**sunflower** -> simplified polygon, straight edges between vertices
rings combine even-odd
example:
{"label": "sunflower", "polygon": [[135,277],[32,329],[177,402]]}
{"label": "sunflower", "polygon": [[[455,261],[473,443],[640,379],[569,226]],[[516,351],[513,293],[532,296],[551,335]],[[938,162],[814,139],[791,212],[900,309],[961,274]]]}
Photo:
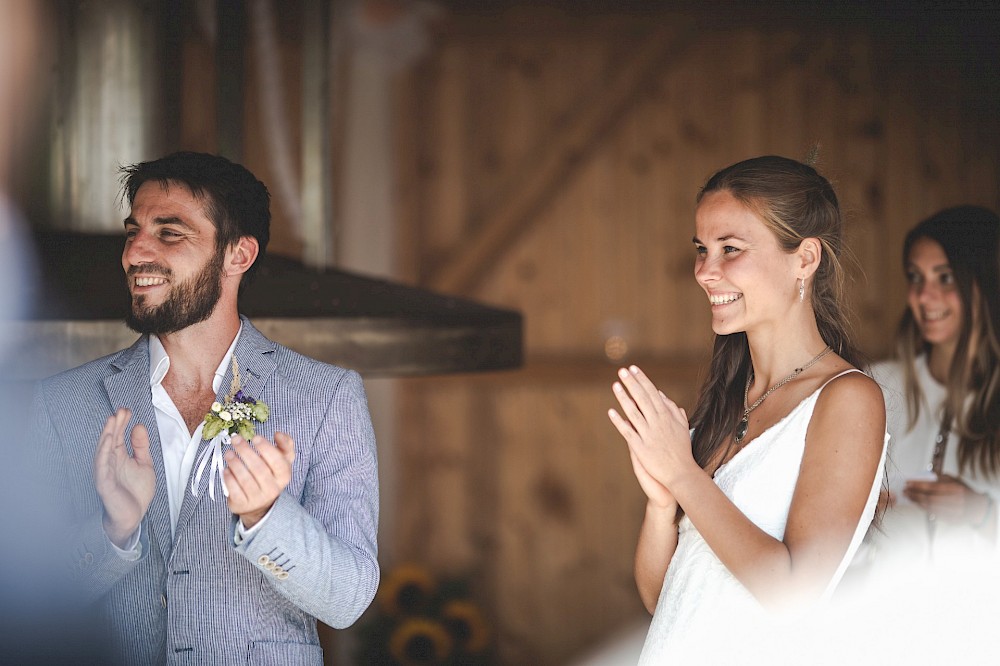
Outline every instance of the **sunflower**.
{"label": "sunflower", "polygon": [[415,614],[425,609],[428,605],[434,591],[435,585],[434,579],[426,569],[412,564],[404,564],[397,567],[383,580],[378,594],[379,604],[382,609],[388,616],[407,615]]}
{"label": "sunflower", "polygon": [[470,601],[455,599],[446,603],[441,611],[442,621],[455,641],[457,648],[467,654],[477,654],[485,650],[488,645],[490,636],[489,628],[478,606]]}
{"label": "sunflower", "polygon": [[441,623],[427,618],[414,617],[405,620],[392,632],[389,643],[390,653],[395,660],[404,666],[416,666],[442,663],[449,657],[453,643],[451,636]]}

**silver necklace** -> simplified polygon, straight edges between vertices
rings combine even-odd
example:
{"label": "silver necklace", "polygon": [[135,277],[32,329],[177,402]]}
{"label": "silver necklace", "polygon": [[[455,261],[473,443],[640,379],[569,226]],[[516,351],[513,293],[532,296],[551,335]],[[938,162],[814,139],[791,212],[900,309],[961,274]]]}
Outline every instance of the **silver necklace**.
{"label": "silver necklace", "polygon": [[814,365],[826,355],[832,351],[832,347],[828,346],[804,365],[796,368],[787,376],[771,387],[764,393],[751,405],[747,407],[749,389],[754,377],[752,370],[748,375],[744,393],[744,399],[743,403],[744,409],[742,417],[735,429],[734,433],[736,445],[740,445],[748,430],[748,420],[749,414],[762,404],[767,397],[776,390],[795,378],[807,369]]}

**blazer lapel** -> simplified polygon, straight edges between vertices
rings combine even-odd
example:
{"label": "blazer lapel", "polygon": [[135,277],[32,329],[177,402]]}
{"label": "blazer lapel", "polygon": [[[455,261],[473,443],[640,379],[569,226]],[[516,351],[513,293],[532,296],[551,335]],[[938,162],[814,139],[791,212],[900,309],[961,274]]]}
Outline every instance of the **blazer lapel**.
{"label": "blazer lapel", "polygon": [[[172,547],[168,500],[163,459],[157,423],[151,397],[148,343],[148,338],[144,336],[123,353],[111,364],[119,371],[105,378],[104,383],[112,408],[127,407],[132,413],[129,429],[140,423],[146,427],[150,442],[150,451],[156,478],[156,491],[143,521],[157,545],[165,562],[169,557]],[[131,442],[129,438],[129,447],[131,453]]]}
{"label": "blazer lapel", "polygon": [[[239,369],[242,389],[245,395],[256,398],[261,396],[276,366],[274,355],[276,344],[262,335],[245,317],[241,317],[242,327],[234,352]],[[206,468],[198,487],[198,496],[194,497],[190,491],[190,483],[197,471],[197,462],[210,442],[202,440],[199,444],[196,460],[185,488],[185,494],[181,507],[175,533],[179,535],[186,526],[194,512],[208,493],[209,483],[215,483],[215,503],[221,503],[228,510],[218,480],[210,478]],[[230,363],[216,396],[216,401],[223,402],[231,387],[232,379],[232,367]]]}

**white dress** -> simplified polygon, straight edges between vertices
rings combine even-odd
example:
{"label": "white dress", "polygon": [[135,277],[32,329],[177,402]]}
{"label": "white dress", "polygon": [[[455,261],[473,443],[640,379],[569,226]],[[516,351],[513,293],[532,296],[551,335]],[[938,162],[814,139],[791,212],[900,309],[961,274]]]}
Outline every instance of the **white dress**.
{"label": "white dress", "polygon": [[[693,523],[685,516],[680,520],[678,545],[669,565],[639,664],[691,663],[686,658],[705,657],[711,653],[713,643],[730,640],[733,626],[748,629],[770,619],[770,615],[716,556]],[[823,385],[800,403],[780,421],[762,433],[716,471],[714,480],[726,496],[756,525],[776,539],[782,539],[805,448],[806,431]],[[879,470],[873,481],[867,502],[850,544],[827,587],[824,598],[832,594],[864,537],[874,516],[884,469],[886,435]]]}

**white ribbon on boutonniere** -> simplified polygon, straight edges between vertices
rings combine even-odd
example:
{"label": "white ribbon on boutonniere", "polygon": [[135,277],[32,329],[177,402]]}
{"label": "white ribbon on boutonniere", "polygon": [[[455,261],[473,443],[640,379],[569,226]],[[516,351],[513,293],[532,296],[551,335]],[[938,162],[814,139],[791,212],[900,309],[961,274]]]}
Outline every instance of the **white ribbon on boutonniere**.
{"label": "white ribbon on boutonniere", "polygon": [[226,429],[214,437],[200,455],[196,463],[196,473],[192,479],[191,490],[193,496],[198,497],[198,487],[203,474],[210,462],[208,496],[214,501],[215,497],[214,492],[215,485],[213,479],[218,475],[219,482],[224,496],[228,498],[229,493],[222,474],[225,464],[222,448],[231,444],[231,435]]}
{"label": "white ribbon on boutonniere", "polygon": [[214,479],[217,474],[224,497],[228,497],[229,493],[222,475],[225,465],[223,454],[223,448],[230,445],[232,435],[238,434],[249,443],[255,434],[255,423],[265,422],[269,416],[269,408],[265,403],[245,395],[241,388],[238,365],[234,354],[232,358],[233,377],[229,394],[225,398],[225,403],[214,402],[205,417],[202,431],[203,439],[210,440],[208,445],[202,452],[196,462],[196,471],[192,479],[191,491],[193,496],[197,497],[201,478],[208,467],[209,497],[214,501]]}

